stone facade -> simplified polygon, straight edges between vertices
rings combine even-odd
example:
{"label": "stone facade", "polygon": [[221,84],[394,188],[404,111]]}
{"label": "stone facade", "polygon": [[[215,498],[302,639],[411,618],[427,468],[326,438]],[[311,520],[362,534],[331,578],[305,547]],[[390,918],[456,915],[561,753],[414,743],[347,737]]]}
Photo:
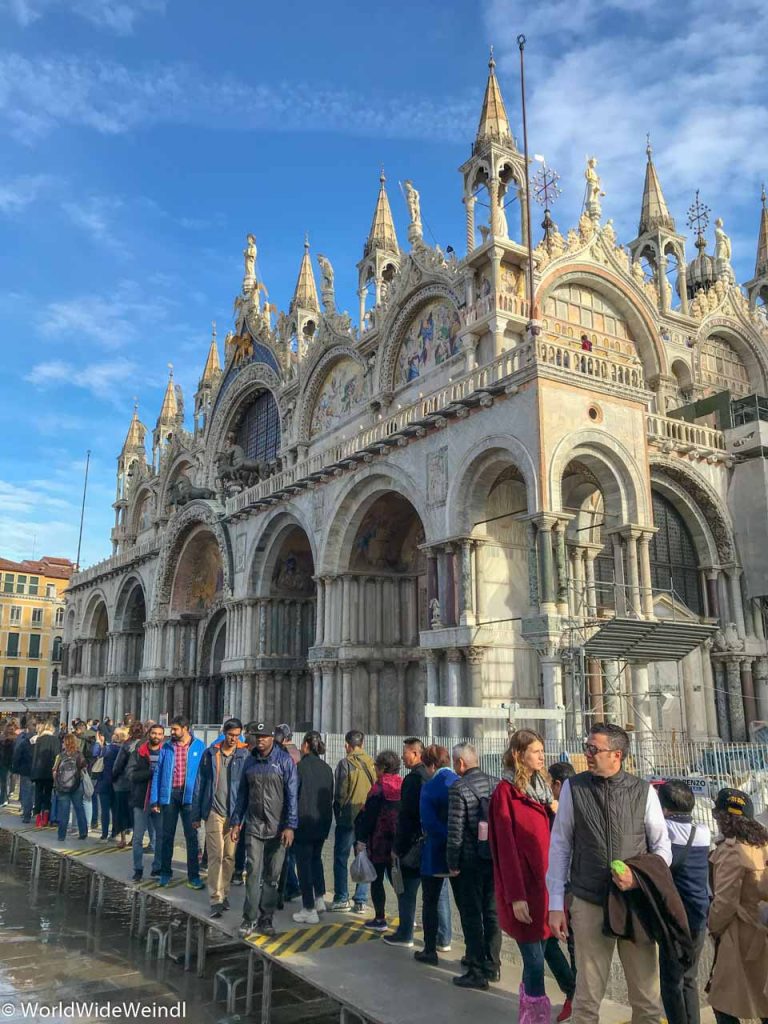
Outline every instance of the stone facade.
{"label": "stone facade", "polygon": [[[768,717],[768,658],[762,614],[768,579],[743,576],[735,527],[734,453],[705,400],[698,419],[668,416],[668,412],[726,391],[735,398],[766,391],[768,328],[759,303],[767,282],[751,281],[749,301],[736,284],[723,246],[706,266],[700,230],[697,257],[688,268],[649,151],[640,232],[626,252],[596,202],[564,237],[552,222],[534,251],[532,283],[525,227],[508,224],[504,209],[513,189],[525,209],[525,164],[510,131],[493,67],[472,155],[462,168],[468,251],[461,260],[423,242],[418,192],[408,182],[409,250],[399,248],[383,177],[359,273],[360,327],[335,308],[333,267],[322,256],[319,297],[307,244],[291,308],[274,323],[256,272],[256,241],[249,235],[243,283],[221,369],[214,336],[194,403],[194,431],[185,431],[182,396],[171,378],[147,460],[144,429],[135,413],[119,462],[113,557],[74,576],[68,591],[63,677],[67,716],[188,713],[195,721],[219,722],[226,714],[310,724],[327,731],[420,732],[427,701],[456,706],[518,701],[523,707],[566,707],[565,724],[547,723],[549,737],[580,736],[591,716],[612,718],[642,732],[675,730],[692,738],[745,738],[750,721]],[[679,662],[584,658],[584,642],[612,616],[639,623],[663,619],[720,626],[709,645],[695,647]],[[489,224],[474,224],[478,195],[489,209]],[[679,301],[666,281],[675,263]],[[468,724],[449,719],[443,731],[456,733]],[[592,161],[590,186],[600,189]]]}

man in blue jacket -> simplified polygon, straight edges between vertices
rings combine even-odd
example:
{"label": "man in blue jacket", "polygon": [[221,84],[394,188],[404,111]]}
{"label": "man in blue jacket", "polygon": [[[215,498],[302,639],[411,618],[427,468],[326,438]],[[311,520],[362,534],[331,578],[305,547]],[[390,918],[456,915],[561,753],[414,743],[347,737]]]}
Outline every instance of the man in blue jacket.
{"label": "man in blue jacket", "polygon": [[31,739],[36,733],[35,720],[30,718],[25,721],[22,729],[14,741],[12,756],[11,773],[19,775],[19,795],[22,815],[21,820],[27,824],[31,823],[31,817],[34,801],[34,784],[31,780],[33,749]]}
{"label": "man in blue jacket", "polygon": [[195,829],[205,820],[205,846],[208,858],[208,886],[211,904],[211,917],[218,918],[229,908],[229,891],[235,863],[236,847],[231,838],[231,822],[243,771],[250,754],[247,744],[241,740],[242,721],[232,718],[223,723],[221,736],[206,750],[202,760],[192,811],[192,821]]}
{"label": "man in blue jacket", "polygon": [[242,938],[254,931],[267,936],[275,936],[273,917],[278,901],[278,887],[286,850],[292,845],[298,822],[297,806],[298,782],[296,767],[290,755],[274,739],[274,726],[253,722],[246,727],[246,740],[252,751],[244,769],[232,820],[232,841],[236,844],[242,827],[246,834],[247,870],[246,894],[240,933]]}
{"label": "man in blue jacket", "polygon": [[159,886],[167,886],[171,880],[174,840],[179,817],[181,816],[187,853],[188,886],[194,889],[204,889],[205,885],[199,875],[198,835],[193,823],[192,807],[201,760],[206,748],[202,740],[194,738],[190,731],[188,718],[176,715],[171,722],[171,740],[163,745],[151,783],[150,804],[153,813],[161,813],[161,827],[162,843],[161,848]]}

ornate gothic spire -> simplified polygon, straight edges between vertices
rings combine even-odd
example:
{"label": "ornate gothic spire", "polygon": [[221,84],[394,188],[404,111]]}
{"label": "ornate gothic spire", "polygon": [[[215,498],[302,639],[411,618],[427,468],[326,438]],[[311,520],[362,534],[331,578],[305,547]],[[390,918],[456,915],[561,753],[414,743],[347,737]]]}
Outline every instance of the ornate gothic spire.
{"label": "ornate gothic spire", "polygon": [[766,207],[767,200],[765,187],[763,184],[761,194],[761,201],[762,207],[756,260],[755,277],[756,278],[768,275],[768,210]]}
{"label": "ornate gothic spire", "polygon": [[649,136],[646,149],[647,160],[645,180],[638,236],[663,228],[675,232],[675,223],[667,207],[652,157],[652,150]]}
{"label": "ornate gothic spire", "polygon": [[476,145],[485,141],[498,141],[514,143],[504,103],[495,73],[495,61],[493,55],[493,46],[491,48],[488,66],[489,72],[476,139]]}
{"label": "ornate gothic spire", "polygon": [[309,240],[305,238],[303,255],[294,295],[289,308],[291,314],[297,307],[308,311],[319,312],[320,307],[316,284],[309,252]]}
{"label": "ornate gothic spire", "polygon": [[175,424],[178,417],[179,410],[176,389],[173,378],[173,365],[169,363],[169,376],[158,421],[158,427],[165,424]]}
{"label": "ornate gothic spire", "polygon": [[372,222],[371,227],[364,251],[365,256],[378,248],[395,254],[400,252],[385,184],[386,180],[383,169],[380,175],[380,189]]}
{"label": "ornate gothic spire", "polygon": [[121,453],[125,454],[133,450],[144,449],[146,429],[140,421],[138,417],[138,403],[135,399],[132,418],[129,427]]}
{"label": "ornate gothic spire", "polygon": [[212,384],[217,380],[221,373],[221,368],[217,344],[216,322],[212,322],[212,334],[210,346],[199,387]]}

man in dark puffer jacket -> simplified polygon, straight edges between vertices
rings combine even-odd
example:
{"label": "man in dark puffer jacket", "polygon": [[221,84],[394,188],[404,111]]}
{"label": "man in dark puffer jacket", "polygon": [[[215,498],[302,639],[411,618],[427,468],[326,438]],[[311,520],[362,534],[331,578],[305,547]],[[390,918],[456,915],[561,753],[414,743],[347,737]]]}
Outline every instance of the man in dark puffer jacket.
{"label": "man in dark puffer jacket", "polygon": [[449,789],[447,860],[454,895],[460,914],[466,945],[467,973],[452,980],[459,987],[483,989],[488,988],[488,982],[500,980],[500,959],[501,937],[496,909],[492,864],[488,842],[487,807],[498,780],[479,769],[477,750],[469,743],[456,745],[453,749],[453,766],[460,779]]}

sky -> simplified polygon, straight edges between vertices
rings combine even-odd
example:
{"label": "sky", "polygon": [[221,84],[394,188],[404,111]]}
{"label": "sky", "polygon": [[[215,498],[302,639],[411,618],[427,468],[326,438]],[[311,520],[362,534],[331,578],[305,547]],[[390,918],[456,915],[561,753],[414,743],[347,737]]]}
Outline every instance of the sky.
{"label": "sky", "polygon": [[150,432],[157,418],[170,362],[184,391],[188,420],[215,319],[221,340],[231,325],[232,304],[242,279],[242,250],[249,231],[257,237],[260,273],[277,308],[286,309],[296,283],[304,235],[334,263],[338,306],[356,313],[356,273],[384,166],[401,245],[406,246],[407,209],[397,183],[411,177],[420,192],[426,240],[464,252],[464,223],[459,165],[469,156],[485,85],[489,44],[494,44],[498,76],[516,136],[521,139],[517,35],[525,33],[530,147],[560,173],[562,194],[552,212],[563,233],[577,222],[583,198],[585,157],[597,155],[604,189],[603,214],[613,219],[620,243],[635,237],[644,175],[646,135],[650,131],[658,173],[680,232],[696,190],[732,236],[736,277],[743,282],[753,273],[761,182],[768,177],[768,81],[763,70],[768,8],[761,0],[678,0],[537,0],[410,0],[409,4],[363,5],[335,0],[269,5],[228,0],[0,0],[0,458],[0,556],[76,556],[85,451],[92,451],[81,565],[109,556],[116,463],[135,400]]}

